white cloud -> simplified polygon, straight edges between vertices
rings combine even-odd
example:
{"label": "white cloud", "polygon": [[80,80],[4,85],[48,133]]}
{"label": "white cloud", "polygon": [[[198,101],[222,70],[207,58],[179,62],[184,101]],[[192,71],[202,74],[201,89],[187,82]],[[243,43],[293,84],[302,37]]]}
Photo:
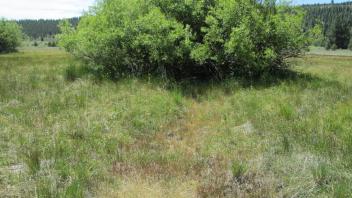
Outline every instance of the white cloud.
{"label": "white cloud", "polygon": [[0,0],[0,16],[9,19],[54,19],[67,18],[71,17],[80,16],[84,10],[88,10],[89,6],[94,4],[95,0]]}

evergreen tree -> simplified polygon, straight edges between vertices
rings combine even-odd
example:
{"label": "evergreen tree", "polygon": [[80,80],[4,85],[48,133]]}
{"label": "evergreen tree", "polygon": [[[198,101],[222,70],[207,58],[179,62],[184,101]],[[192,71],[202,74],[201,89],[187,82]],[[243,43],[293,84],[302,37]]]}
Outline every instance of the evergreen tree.
{"label": "evergreen tree", "polygon": [[[52,19],[45,20],[42,19],[38,20],[20,20],[16,22],[23,27],[23,32],[30,37],[34,39],[42,38],[45,37],[55,35],[59,33],[59,29],[58,27],[59,23],[63,20],[50,20]],[[79,18],[71,18],[67,20],[75,27],[78,23],[79,22]]]}
{"label": "evergreen tree", "polygon": [[349,32],[352,26],[352,2],[336,4],[333,2],[330,4],[325,4],[307,5],[303,6],[306,11],[306,13],[304,25],[304,29],[307,31],[313,28],[318,24],[323,24],[323,35],[326,41],[325,45],[327,49],[333,48],[334,43],[336,48],[347,49],[349,43],[351,35]]}
{"label": "evergreen tree", "polygon": [[351,27],[350,34],[350,41],[349,42],[348,49],[352,50],[352,29]]}

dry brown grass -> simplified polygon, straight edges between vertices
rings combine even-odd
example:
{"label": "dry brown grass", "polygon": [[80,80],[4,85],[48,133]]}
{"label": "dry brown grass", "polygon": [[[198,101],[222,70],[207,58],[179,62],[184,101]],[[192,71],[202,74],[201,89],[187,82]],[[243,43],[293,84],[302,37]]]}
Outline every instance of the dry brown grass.
{"label": "dry brown grass", "polygon": [[115,187],[110,185],[102,186],[100,191],[97,197],[104,197],[109,198],[114,197],[133,198],[137,198],[141,197],[150,198],[193,198],[197,197],[196,191],[197,181],[182,181],[181,179],[165,182],[149,177],[143,177],[135,175],[129,177],[124,177]]}

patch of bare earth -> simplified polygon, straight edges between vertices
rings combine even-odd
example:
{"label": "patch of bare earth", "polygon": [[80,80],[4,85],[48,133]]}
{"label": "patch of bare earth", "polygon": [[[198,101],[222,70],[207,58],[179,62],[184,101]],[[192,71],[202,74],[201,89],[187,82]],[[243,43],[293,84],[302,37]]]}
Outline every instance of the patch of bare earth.
{"label": "patch of bare earth", "polygon": [[[209,111],[214,108],[213,104],[192,102],[191,106],[183,118],[171,123],[150,139],[143,139],[125,149],[126,152],[133,152],[142,149],[156,149],[165,153],[179,153],[181,157],[177,160],[166,163],[162,163],[155,161],[141,165],[141,164],[125,162],[114,162],[112,166],[112,171],[115,176],[121,178],[121,182],[114,187],[109,186],[103,187],[100,197],[139,197],[143,195],[143,197],[249,197],[259,197],[272,194],[272,186],[275,186],[275,182],[272,176],[267,176],[255,171],[248,171],[239,176],[234,176],[231,170],[231,160],[219,154],[212,156],[206,156],[200,152],[202,145],[208,136],[215,135],[216,131],[211,130],[216,126],[219,125],[221,117],[216,115],[212,116],[211,119],[205,119],[203,115],[208,115]],[[249,135],[255,130],[252,124],[249,122],[235,129]]]}

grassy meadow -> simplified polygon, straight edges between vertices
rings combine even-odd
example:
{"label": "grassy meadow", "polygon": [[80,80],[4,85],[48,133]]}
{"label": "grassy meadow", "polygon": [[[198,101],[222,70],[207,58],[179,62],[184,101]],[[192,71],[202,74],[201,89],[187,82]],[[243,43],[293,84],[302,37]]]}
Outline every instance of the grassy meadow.
{"label": "grassy meadow", "polygon": [[311,48],[310,46],[310,51],[307,53],[310,55],[315,55],[332,56],[352,56],[352,50],[346,49],[327,50],[323,47],[318,47],[312,46]]}
{"label": "grassy meadow", "polygon": [[292,60],[293,70],[281,79],[270,77],[255,81],[235,79],[220,83],[173,83],[151,78],[138,79],[132,78],[117,81],[99,80],[85,73],[68,54],[55,48],[46,49],[23,49],[19,52],[0,56],[0,197],[349,197],[352,193],[352,57],[342,56],[307,55],[302,58]]}

